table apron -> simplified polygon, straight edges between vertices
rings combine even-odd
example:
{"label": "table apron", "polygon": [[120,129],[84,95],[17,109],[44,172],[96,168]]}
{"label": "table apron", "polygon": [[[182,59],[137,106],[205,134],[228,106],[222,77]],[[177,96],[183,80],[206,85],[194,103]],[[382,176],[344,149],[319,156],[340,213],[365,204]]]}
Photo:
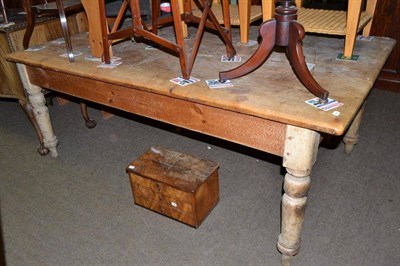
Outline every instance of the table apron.
{"label": "table apron", "polygon": [[59,72],[38,67],[26,66],[30,82],[37,86],[56,91],[82,99],[143,116],[216,137],[277,155],[282,157],[283,153],[287,125],[285,124],[250,115],[241,113],[187,100],[140,89],[113,84],[85,77]]}

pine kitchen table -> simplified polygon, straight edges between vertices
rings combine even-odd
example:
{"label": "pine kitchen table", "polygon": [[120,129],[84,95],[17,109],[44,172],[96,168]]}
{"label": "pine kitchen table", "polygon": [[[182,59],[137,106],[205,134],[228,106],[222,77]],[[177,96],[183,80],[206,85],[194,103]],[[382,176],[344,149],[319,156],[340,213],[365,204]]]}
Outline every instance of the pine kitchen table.
{"label": "pine kitchen table", "polygon": [[[72,37],[74,51],[83,53],[73,63],[69,63],[67,58],[59,56],[65,52],[64,44],[48,43],[45,49],[37,51],[20,51],[8,55],[6,59],[17,63],[24,85],[45,138],[45,144],[50,150],[53,157],[57,156],[56,146],[58,141],[53,131],[41,88],[45,88],[104,105],[233,142],[282,157],[286,171],[282,204],[281,230],[277,244],[282,256],[282,264],[288,265],[300,247],[300,235],[310,183],[310,174],[317,157],[318,146],[323,136],[328,135],[344,136],[346,151],[350,152],[357,139],[357,133],[365,101],[395,43],[392,39],[376,37],[371,41],[357,41],[354,53],[360,55],[358,62],[341,61],[335,59],[343,48],[343,40],[331,38],[306,36],[303,46],[307,62],[313,64],[312,74],[322,87],[329,91],[330,97],[344,104],[332,110],[324,111],[304,102],[315,97],[297,80],[284,53],[275,50],[264,65],[251,74],[232,81],[235,86],[211,90],[204,80],[218,79],[218,72],[228,70],[242,63],[221,63],[221,55],[225,55],[225,48],[214,34],[205,33],[191,76],[201,80],[186,86],[180,86],[170,81],[180,75],[179,58],[167,52],[147,47],[148,44],[125,41],[113,46],[114,56],[121,57],[122,64],[114,68],[99,68],[99,62],[84,59],[91,56],[88,44],[88,33]],[[254,52],[257,47],[238,46],[237,51],[243,62]],[[159,33],[172,38],[174,33],[167,28]]]}

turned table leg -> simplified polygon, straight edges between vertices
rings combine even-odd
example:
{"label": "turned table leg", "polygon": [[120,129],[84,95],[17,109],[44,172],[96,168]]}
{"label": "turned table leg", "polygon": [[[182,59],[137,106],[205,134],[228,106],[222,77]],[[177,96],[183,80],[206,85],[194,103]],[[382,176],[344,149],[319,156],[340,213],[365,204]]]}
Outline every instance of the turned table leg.
{"label": "turned table leg", "polygon": [[310,175],[313,164],[315,163],[320,137],[319,133],[306,129],[291,126],[287,126],[284,154],[283,157],[283,166],[286,167],[287,173],[284,180],[284,194],[282,198],[282,211],[281,232],[278,238],[277,247],[282,254],[282,265],[290,265],[292,257],[298,253],[300,246],[300,235],[305,212],[308,192],[310,184]]}
{"label": "turned table leg", "polygon": [[48,148],[52,157],[57,157],[57,152],[56,148],[58,141],[56,137],[53,132],[48,109],[45,104],[45,99],[41,88],[37,86],[30,83],[26,70],[25,66],[21,64],[17,64],[17,66],[21,79],[24,88],[26,92],[38,125],[43,135],[43,139],[45,148]]}
{"label": "turned table leg", "polygon": [[39,145],[37,149],[37,150],[40,155],[45,155],[49,153],[49,149],[45,147],[43,139],[43,135],[41,131],[34,115],[32,107],[28,100],[19,100],[19,103],[25,114],[28,118],[34,128],[37,135],[39,141]]}
{"label": "turned table leg", "polygon": [[361,122],[363,115],[365,107],[365,103],[357,114],[354,119],[343,138],[343,142],[345,143],[345,152],[350,154],[354,147],[354,145],[358,143],[358,137],[359,137],[358,133]]}

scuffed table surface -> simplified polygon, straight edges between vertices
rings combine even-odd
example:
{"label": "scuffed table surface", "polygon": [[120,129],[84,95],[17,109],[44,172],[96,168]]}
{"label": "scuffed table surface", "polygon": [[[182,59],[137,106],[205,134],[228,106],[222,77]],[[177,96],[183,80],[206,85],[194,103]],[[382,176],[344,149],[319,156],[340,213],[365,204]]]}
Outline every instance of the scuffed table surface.
{"label": "scuffed table surface", "polygon": [[[197,83],[182,87],[168,81],[180,75],[179,58],[159,49],[146,49],[147,43],[135,43],[129,40],[113,45],[114,56],[122,58],[123,63],[115,68],[111,69],[98,68],[99,63],[83,59],[91,54],[88,45],[88,33],[73,36],[74,51],[84,53],[76,58],[74,64],[59,55],[66,53],[64,44],[48,43],[45,49],[33,52],[23,51],[8,55],[6,59],[30,66],[53,70],[123,86],[152,92],[241,113],[334,135],[342,135],[367,97],[395,43],[392,39],[376,37],[371,41],[357,41],[354,54],[360,55],[359,61],[338,61],[335,56],[343,50],[343,40],[333,38],[306,36],[303,45],[307,63],[316,64],[311,72],[322,87],[329,91],[329,97],[344,103],[344,105],[330,111],[322,111],[304,102],[314,97],[297,79],[290,66],[285,54],[281,51],[274,51],[264,65],[249,75],[233,80],[234,87],[211,89],[206,85],[205,80],[218,78],[218,73],[223,70],[228,70],[238,66],[248,59],[257,50],[257,45],[250,47],[236,45],[237,53],[243,58],[241,63],[221,63],[221,56],[226,54],[225,49],[216,35],[205,32],[192,73],[193,77],[200,79]],[[173,36],[167,27],[160,32],[165,36]],[[332,111],[340,111],[340,116],[333,115]],[[193,40],[188,39],[188,48]]]}

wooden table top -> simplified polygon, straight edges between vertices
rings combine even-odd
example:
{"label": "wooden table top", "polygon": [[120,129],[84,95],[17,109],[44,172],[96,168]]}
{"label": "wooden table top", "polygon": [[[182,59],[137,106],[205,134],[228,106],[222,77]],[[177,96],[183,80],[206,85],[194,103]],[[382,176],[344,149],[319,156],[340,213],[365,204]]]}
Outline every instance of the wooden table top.
{"label": "wooden table top", "polygon": [[[330,111],[322,111],[304,102],[315,97],[298,81],[290,66],[284,52],[274,51],[264,65],[249,75],[233,80],[234,87],[219,89],[210,89],[204,81],[208,79],[217,79],[220,71],[237,67],[250,57],[257,48],[257,45],[249,47],[235,45],[237,52],[242,58],[242,63],[221,63],[221,55],[225,55],[225,47],[216,35],[205,33],[199,51],[192,74],[199,82],[182,87],[168,81],[180,75],[179,57],[157,49],[146,49],[147,43],[135,43],[129,40],[114,45],[113,50],[114,56],[121,57],[124,63],[112,69],[98,68],[99,62],[88,61],[83,58],[91,54],[88,45],[88,33],[73,36],[73,49],[84,54],[76,57],[76,62],[70,64],[67,59],[59,56],[66,52],[64,44],[48,43],[45,49],[33,52],[29,51],[16,52],[6,56],[8,60],[28,65],[61,72],[119,85],[129,88],[139,89],[233,111],[334,135],[342,135],[367,97],[379,73],[395,44],[394,40],[386,38],[376,37],[371,41],[357,41],[354,53],[361,56],[357,62],[335,60],[337,54],[341,53],[344,45],[343,39],[310,36],[306,36],[303,45],[307,63],[315,64],[312,74],[322,87],[329,91],[330,97],[345,104]],[[173,38],[171,28],[165,28],[159,34],[165,37]],[[340,116],[333,115],[332,111],[340,111]],[[238,34],[234,34],[234,44],[238,38]],[[187,41],[189,48],[193,39]]]}

